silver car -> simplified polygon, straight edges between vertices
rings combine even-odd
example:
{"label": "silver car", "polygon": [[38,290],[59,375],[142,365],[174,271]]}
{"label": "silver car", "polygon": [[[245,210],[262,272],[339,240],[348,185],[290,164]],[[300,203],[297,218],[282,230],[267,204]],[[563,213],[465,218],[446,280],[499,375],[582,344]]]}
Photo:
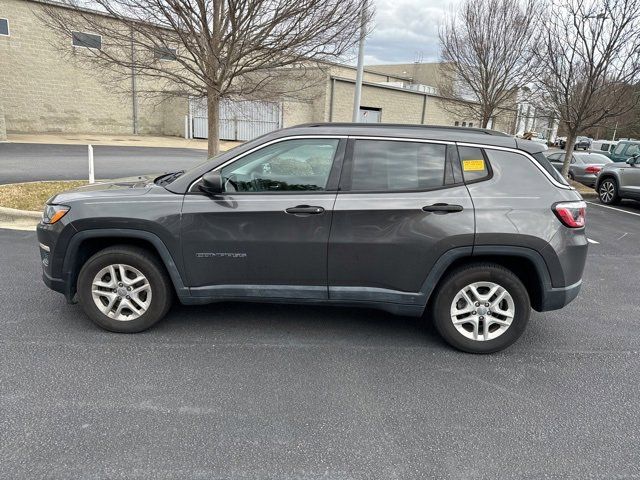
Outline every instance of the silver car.
{"label": "silver car", "polygon": [[[606,164],[612,163],[612,161],[604,155],[599,153],[585,152],[573,152],[568,177],[572,180],[576,181],[590,187],[594,187],[600,172]],[[565,152],[557,152],[547,156],[552,165],[561,172],[565,156]]]}
{"label": "silver car", "polygon": [[600,201],[605,204],[615,204],[624,198],[640,200],[640,156],[633,156],[624,163],[620,162],[613,162],[604,166],[598,177],[596,187]]}

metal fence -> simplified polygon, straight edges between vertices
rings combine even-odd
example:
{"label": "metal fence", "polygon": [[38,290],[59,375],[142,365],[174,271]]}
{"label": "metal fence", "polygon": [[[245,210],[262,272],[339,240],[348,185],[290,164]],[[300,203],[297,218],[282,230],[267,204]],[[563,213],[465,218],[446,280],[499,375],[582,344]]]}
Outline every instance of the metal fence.
{"label": "metal fence", "polygon": [[[282,127],[281,107],[279,103],[264,101],[246,101],[224,100],[220,104],[220,124],[219,131],[221,140],[230,140],[247,141]],[[206,98],[191,98],[190,104],[193,138],[208,138],[208,120]]]}

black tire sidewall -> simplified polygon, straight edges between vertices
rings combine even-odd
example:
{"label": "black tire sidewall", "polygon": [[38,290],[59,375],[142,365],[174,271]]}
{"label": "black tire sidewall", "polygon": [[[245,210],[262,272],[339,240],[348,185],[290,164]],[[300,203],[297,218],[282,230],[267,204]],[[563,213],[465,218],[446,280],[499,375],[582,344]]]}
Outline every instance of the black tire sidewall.
{"label": "black tire sidewall", "polygon": [[[482,265],[475,267],[467,267],[454,272],[448,276],[438,290],[433,310],[433,321],[436,328],[445,341],[455,348],[470,353],[492,353],[506,348],[515,342],[522,334],[526,328],[531,311],[529,296],[525,287],[513,273],[499,266]],[[483,341],[475,341],[467,338],[457,331],[450,318],[450,307],[456,294],[466,286],[476,282],[484,282],[486,281],[496,283],[506,289],[513,298],[515,306],[515,315],[511,325],[503,334],[493,340]]]}
{"label": "black tire sidewall", "polygon": [[[77,290],[79,302],[85,312],[93,322],[102,328],[113,332],[124,333],[136,333],[148,329],[162,318],[170,307],[172,294],[165,274],[155,260],[135,250],[128,251],[123,249],[99,253],[90,258],[81,269],[78,279]],[[125,321],[118,321],[103,314],[94,303],[91,292],[92,283],[95,276],[102,268],[113,264],[125,264],[135,268],[142,272],[148,280],[151,287],[152,297],[151,304],[146,312],[136,319]]]}

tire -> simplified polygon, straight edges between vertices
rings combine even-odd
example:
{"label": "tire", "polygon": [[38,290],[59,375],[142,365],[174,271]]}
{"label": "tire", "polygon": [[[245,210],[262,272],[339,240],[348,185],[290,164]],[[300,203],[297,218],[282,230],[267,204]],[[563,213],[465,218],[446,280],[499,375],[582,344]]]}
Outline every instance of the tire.
{"label": "tire", "polygon": [[[437,290],[432,311],[433,322],[441,337],[451,346],[465,352],[477,354],[493,353],[504,349],[511,345],[521,336],[525,329],[530,316],[530,300],[526,288],[513,272],[497,264],[481,263],[459,268],[448,274],[443,280]],[[473,285],[477,286],[476,291],[485,295],[491,293],[492,286],[497,286],[507,292],[502,301],[497,298],[503,291],[499,290],[488,299],[490,314],[484,312],[486,304],[471,305],[458,294]],[[456,317],[460,323],[458,326],[454,325],[453,316],[454,301],[458,298],[454,305],[463,312],[470,306],[474,311]],[[477,331],[473,322],[463,323],[468,318],[476,318]],[[494,323],[486,323],[488,326],[486,336],[484,330],[486,319],[491,319]],[[500,313],[506,311],[513,313],[511,319]],[[474,300],[472,290],[467,290],[469,299]],[[478,339],[473,339],[475,329]],[[497,301],[497,305],[490,304]],[[499,324],[496,319],[504,323]]]}
{"label": "tire", "polygon": [[[136,333],[146,330],[163,318],[171,305],[173,296],[173,289],[164,267],[154,255],[142,248],[127,246],[113,246],[100,251],[87,260],[81,269],[78,277],[77,290],[79,302],[87,315],[95,324],[106,330],[121,333]],[[97,306],[100,302],[103,309],[110,309],[107,315]],[[111,271],[116,276],[114,281]],[[121,278],[124,271],[124,280]],[[94,285],[97,279],[98,284]]]}
{"label": "tire", "polygon": [[621,199],[618,192],[618,188],[616,180],[610,177],[603,179],[598,186],[598,197],[601,203],[608,205],[614,205],[619,203]]}
{"label": "tire", "polygon": [[568,178],[573,181],[575,181],[575,179],[574,174],[570,171],[568,174]]}

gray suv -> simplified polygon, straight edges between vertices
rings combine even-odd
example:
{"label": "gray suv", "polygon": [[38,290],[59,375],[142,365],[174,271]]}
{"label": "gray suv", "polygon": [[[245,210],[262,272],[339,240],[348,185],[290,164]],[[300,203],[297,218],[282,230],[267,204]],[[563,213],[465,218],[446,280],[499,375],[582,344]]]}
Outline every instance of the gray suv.
{"label": "gray suv", "polygon": [[322,304],[377,308],[393,313],[431,319],[442,337],[454,347],[468,352],[487,353],[501,350],[514,342],[524,331],[532,308],[540,312],[562,308],[579,294],[587,249],[584,202],[541,154],[544,146],[488,130],[461,128],[365,124],[311,124],[276,131],[222,154],[188,171],[96,184],[56,195],[48,201],[38,232],[44,280],[49,287],[64,294],[69,302],[78,301],[93,322],[114,332],[140,332],[163,318],[174,298],[185,304],[237,301]]}
{"label": "gray suv", "polygon": [[640,156],[634,155],[626,160],[624,163],[618,162],[612,163],[605,165],[599,173],[596,183],[596,189],[601,202],[608,205],[619,203],[620,200],[625,198],[629,199],[640,200]]}

